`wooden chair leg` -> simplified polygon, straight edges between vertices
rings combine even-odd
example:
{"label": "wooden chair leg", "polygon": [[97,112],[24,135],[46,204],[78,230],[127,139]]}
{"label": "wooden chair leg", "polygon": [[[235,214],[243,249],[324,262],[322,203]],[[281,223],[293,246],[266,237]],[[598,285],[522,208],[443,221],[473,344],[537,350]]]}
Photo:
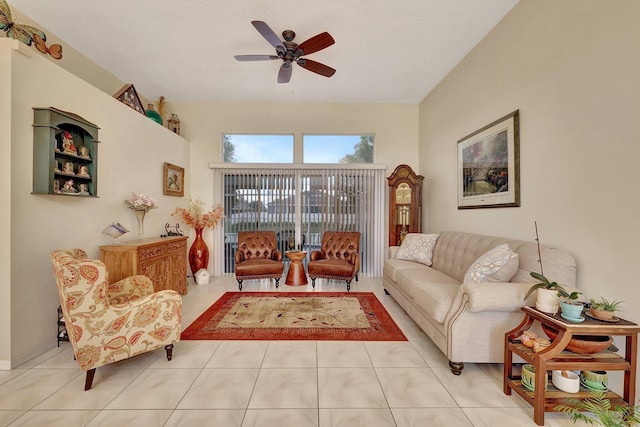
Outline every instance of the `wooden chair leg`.
{"label": "wooden chair leg", "polygon": [[172,344],[168,344],[170,345],[165,346],[165,348],[167,356],[167,360],[170,361],[172,360],[172,352],[174,345]]}
{"label": "wooden chair leg", "polygon": [[316,280],[315,278],[311,278],[312,280],[312,287],[315,288],[315,280]]}
{"label": "wooden chair leg", "polygon": [[346,281],[347,285],[347,290],[349,293],[351,286],[351,280],[348,280]]}
{"label": "wooden chair leg", "polygon": [[93,380],[94,378],[96,369],[95,368],[88,370],[86,373],[85,387],[84,390],[86,391],[90,389],[91,389]]}
{"label": "wooden chair leg", "polygon": [[238,281],[238,285],[240,292],[242,289],[242,284],[243,280],[236,280]]}
{"label": "wooden chair leg", "polygon": [[279,284],[279,282],[280,278],[276,278],[275,281],[275,287],[278,288]]}

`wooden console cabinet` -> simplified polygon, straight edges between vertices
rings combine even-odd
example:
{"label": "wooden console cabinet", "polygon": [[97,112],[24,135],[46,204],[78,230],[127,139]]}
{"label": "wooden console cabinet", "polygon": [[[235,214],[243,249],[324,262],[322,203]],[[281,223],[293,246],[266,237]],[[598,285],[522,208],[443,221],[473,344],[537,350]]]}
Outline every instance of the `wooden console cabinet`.
{"label": "wooden console cabinet", "polygon": [[175,237],[153,238],[123,242],[123,244],[100,246],[100,258],[107,268],[110,283],[121,280],[127,277],[138,274],[147,276],[152,280],[155,291],[171,289],[183,294],[187,294],[187,236],[179,236]]}

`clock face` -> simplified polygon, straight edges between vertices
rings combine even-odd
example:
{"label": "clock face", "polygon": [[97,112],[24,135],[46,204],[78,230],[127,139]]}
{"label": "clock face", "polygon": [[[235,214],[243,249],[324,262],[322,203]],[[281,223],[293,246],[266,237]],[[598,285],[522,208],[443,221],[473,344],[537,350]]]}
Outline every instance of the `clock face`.
{"label": "clock face", "polygon": [[396,204],[411,204],[411,190],[410,186],[406,183],[401,183],[396,190]]}

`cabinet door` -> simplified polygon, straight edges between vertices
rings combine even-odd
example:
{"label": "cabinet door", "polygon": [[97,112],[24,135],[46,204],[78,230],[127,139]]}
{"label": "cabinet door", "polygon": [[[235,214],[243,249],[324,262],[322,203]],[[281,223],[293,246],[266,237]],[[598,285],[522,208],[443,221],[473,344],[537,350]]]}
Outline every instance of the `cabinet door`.
{"label": "cabinet door", "polygon": [[170,287],[182,294],[187,294],[187,270],[186,247],[186,241],[182,241],[172,244],[172,249],[169,256],[170,270]]}

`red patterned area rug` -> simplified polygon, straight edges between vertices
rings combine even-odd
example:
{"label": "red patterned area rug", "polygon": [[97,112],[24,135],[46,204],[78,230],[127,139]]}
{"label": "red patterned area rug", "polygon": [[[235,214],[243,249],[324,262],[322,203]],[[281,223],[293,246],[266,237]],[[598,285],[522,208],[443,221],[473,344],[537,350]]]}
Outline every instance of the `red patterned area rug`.
{"label": "red patterned area rug", "polygon": [[181,335],[182,340],[345,340],[368,341],[406,341],[407,339],[372,292],[327,292],[319,293],[297,292],[291,293],[275,292],[227,292],[187,328]]}

